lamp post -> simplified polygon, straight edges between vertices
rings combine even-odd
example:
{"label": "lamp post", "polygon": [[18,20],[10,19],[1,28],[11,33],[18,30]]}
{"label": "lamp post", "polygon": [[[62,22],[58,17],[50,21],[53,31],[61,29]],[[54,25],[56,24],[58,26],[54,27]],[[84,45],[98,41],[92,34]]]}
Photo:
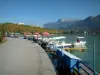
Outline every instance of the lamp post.
{"label": "lamp post", "polygon": [[95,40],[93,40],[93,65],[94,75],[95,75]]}

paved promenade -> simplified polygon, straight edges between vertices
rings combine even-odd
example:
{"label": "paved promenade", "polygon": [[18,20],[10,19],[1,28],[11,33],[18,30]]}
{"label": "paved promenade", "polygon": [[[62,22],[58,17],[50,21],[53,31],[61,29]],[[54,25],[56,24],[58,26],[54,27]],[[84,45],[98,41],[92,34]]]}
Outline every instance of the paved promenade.
{"label": "paved promenade", "polygon": [[6,43],[2,44],[0,44],[0,75],[56,75],[56,73],[51,62],[49,58],[43,49],[37,44],[27,40],[19,38],[8,38],[8,41]]}

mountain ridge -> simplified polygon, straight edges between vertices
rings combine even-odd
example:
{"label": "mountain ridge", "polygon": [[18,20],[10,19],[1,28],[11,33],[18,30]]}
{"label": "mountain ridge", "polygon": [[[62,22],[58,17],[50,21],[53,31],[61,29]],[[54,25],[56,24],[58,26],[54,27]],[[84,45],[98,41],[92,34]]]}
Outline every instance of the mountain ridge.
{"label": "mountain ridge", "polygon": [[52,22],[47,24],[44,24],[45,29],[46,28],[55,29],[67,29],[65,28],[74,29],[100,29],[100,14],[94,17],[92,16],[90,16],[82,20],[74,20],[66,19],[62,20],[64,19],[60,19],[56,22]]}

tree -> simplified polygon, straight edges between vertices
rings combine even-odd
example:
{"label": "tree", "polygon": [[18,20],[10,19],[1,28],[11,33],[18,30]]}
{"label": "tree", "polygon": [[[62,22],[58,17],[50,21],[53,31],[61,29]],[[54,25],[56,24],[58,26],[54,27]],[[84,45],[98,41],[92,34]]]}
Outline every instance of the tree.
{"label": "tree", "polygon": [[[38,32],[42,33],[46,31],[50,33],[51,33],[55,34],[56,32],[56,30],[52,29],[48,29],[34,26],[24,25],[20,25],[12,23],[6,22],[7,23],[3,23],[1,26],[3,26],[3,33],[6,32],[11,32],[9,33],[16,32],[22,33],[26,32],[33,33],[37,31]],[[0,27],[0,28],[1,28],[2,27]],[[2,30],[1,29],[1,31],[2,31]],[[62,31],[61,32],[62,34]]]}

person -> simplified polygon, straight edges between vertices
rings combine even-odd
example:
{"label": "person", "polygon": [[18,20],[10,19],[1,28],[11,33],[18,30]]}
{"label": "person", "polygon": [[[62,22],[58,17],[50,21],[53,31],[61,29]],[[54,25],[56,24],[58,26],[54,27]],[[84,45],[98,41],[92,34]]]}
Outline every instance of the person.
{"label": "person", "polygon": [[78,40],[77,38],[77,42],[80,42],[79,38]]}

